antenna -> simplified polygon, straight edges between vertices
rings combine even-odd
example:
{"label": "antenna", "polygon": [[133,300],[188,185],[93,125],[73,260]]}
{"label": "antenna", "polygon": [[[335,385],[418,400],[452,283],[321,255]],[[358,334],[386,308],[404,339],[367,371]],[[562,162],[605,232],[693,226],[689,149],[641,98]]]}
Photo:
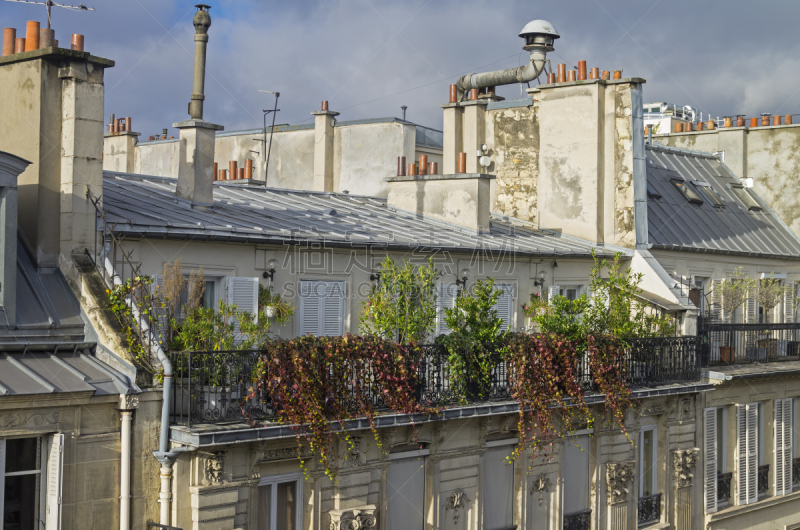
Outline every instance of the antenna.
{"label": "antenna", "polygon": [[267,147],[266,134],[267,129],[266,124],[266,119],[268,114],[272,113],[272,126],[269,143],[269,147],[267,149],[265,164],[265,177],[264,182],[266,187],[268,174],[268,168],[271,150],[272,139],[274,135],[275,120],[277,112],[281,110],[277,108],[280,92],[263,90],[258,90],[258,92],[274,94],[275,98],[275,104],[273,109],[263,110],[264,122],[264,139],[263,141],[265,149]]}
{"label": "antenna", "polygon": [[2,0],[5,1],[46,6],[48,22],[47,23],[47,29],[51,29],[51,6],[59,7],[76,11],[94,11],[96,8],[84,6],[82,3],[77,6],[71,5],[59,4],[50,0],[46,0],[43,2],[28,0]]}

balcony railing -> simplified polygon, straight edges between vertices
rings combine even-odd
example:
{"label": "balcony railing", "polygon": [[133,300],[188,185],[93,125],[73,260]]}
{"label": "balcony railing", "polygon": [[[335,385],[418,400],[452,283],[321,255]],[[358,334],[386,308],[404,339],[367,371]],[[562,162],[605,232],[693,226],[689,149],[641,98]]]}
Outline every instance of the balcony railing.
{"label": "balcony railing", "polygon": [[792,464],[792,483],[798,485],[800,488],[800,458],[794,458]]}
{"label": "balcony railing", "polygon": [[[242,407],[252,420],[266,420],[275,417],[277,412],[271,398],[255,385],[254,374],[263,352],[255,350],[173,353],[172,357],[174,376],[172,407],[173,421],[182,424],[243,421]],[[439,406],[467,402],[490,401],[507,401],[512,399],[509,381],[509,369],[503,357],[501,345],[487,345],[493,357],[488,387],[479,390],[477,385],[467,384],[466,396],[458,395],[448,359],[449,354],[442,345],[422,345],[422,359],[415,383],[418,401],[425,406]],[[637,387],[698,380],[700,376],[695,337],[667,337],[654,339],[636,339],[628,342],[632,346],[623,361],[625,380],[629,386]],[[595,391],[588,358],[585,354],[578,362],[578,377],[581,384],[587,391]],[[376,410],[384,407],[381,397],[375,394],[371,398]]]}
{"label": "balcony railing", "polygon": [[638,501],[638,526],[645,526],[659,522],[661,518],[661,493],[657,493],[657,494],[639,498]]}
{"label": "balcony railing", "polygon": [[767,465],[758,466],[757,487],[757,492],[759,495],[764,494],[768,491],[769,487],[769,471],[770,467],[767,463]]}
{"label": "balcony railing", "polygon": [[732,472],[727,473],[720,473],[717,477],[717,499],[718,503],[730,503],[731,493]]}
{"label": "balcony railing", "polygon": [[750,324],[737,324],[711,323],[704,317],[698,323],[698,334],[703,366],[757,362],[794,361],[800,360],[800,323]]}
{"label": "balcony railing", "polygon": [[582,511],[564,515],[563,528],[565,530],[591,530],[591,509],[587,509]]}

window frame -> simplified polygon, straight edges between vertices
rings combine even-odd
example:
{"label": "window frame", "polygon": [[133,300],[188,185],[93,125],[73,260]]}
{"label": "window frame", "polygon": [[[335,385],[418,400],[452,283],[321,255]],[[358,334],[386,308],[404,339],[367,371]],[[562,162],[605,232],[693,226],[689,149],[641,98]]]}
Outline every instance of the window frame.
{"label": "window frame", "polygon": [[[34,507],[34,524],[38,527],[46,524],[47,489],[48,478],[47,467],[49,456],[48,451],[50,444],[46,442],[51,439],[52,435],[43,434],[41,435],[34,435],[0,436],[0,443],[2,447],[0,451],[0,514],[5,514],[5,483],[7,477],[12,477],[33,475],[37,477],[36,495]],[[37,446],[37,461],[38,469],[12,472],[6,473],[6,463],[8,456],[7,441],[16,439],[35,439]]]}
{"label": "window frame", "polygon": [[751,192],[741,184],[729,184],[729,188],[732,192],[748,211],[759,211],[764,210],[762,206]]}
{"label": "window frame", "polygon": [[[296,488],[297,502],[295,512],[296,529],[301,530],[303,527],[303,508],[304,504],[303,499],[303,486],[304,478],[302,472],[265,476],[261,478],[256,488],[271,486],[270,495],[270,520],[268,526],[268,530],[276,530],[277,522],[277,485],[290,482],[295,482]],[[260,506],[256,506],[257,514],[260,514]],[[258,492],[255,497],[259,498]],[[256,525],[259,525],[257,520]]]}
{"label": "window frame", "polygon": [[644,436],[646,432],[652,431],[653,435],[652,456],[653,469],[652,478],[652,482],[650,486],[652,491],[651,495],[656,495],[658,488],[658,449],[658,432],[657,425],[650,425],[642,426],[640,430],[638,454],[639,458],[639,498],[643,498],[645,486],[644,475],[644,457],[645,453],[644,444]]}
{"label": "window frame", "polygon": [[695,182],[695,187],[704,195],[708,198],[711,205],[716,208],[721,208],[727,205],[724,201],[720,195],[713,187],[710,183],[706,182]]}
{"label": "window frame", "polygon": [[703,200],[699,193],[690,187],[690,182],[681,178],[671,177],[670,182],[677,191],[691,204],[695,204],[702,205],[704,201]]}

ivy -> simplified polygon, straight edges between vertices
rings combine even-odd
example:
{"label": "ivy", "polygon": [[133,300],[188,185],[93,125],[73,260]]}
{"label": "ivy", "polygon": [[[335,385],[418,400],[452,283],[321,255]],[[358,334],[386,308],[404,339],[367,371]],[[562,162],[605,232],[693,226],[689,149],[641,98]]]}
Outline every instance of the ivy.
{"label": "ivy", "polygon": [[390,409],[399,413],[409,414],[429,412],[417,402],[417,375],[421,359],[421,350],[412,346],[405,346],[373,336],[364,337],[349,335],[339,337],[324,337],[304,336],[291,340],[272,340],[267,343],[256,372],[257,387],[264,395],[270,395],[275,403],[281,423],[293,426],[299,445],[308,444],[328,476],[333,477],[336,469],[334,442],[342,438],[351,445],[345,431],[345,420],[352,418],[367,418],[378,448],[383,448],[375,423],[375,398],[379,398]]}

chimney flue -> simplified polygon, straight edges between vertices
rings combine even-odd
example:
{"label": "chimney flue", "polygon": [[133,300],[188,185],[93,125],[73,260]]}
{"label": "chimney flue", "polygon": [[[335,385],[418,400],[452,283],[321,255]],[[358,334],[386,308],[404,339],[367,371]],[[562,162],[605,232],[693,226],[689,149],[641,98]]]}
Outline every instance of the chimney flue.
{"label": "chimney flue", "polygon": [[40,27],[40,23],[36,21],[28,21],[26,29],[25,46],[25,51],[31,51],[39,49]]}
{"label": "chimney flue", "polygon": [[193,21],[196,32],[194,37],[195,45],[195,56],[193,86],[193,91],[189,108],[189,114],[192,120],[203,120],[203,102],[205,98],[204,93],[205,68],[208,37],[208,30],[211,24],[211,18],[208,12],[210,6],[198,3],[196,12]]}
{"label": "chimney flue", "polygon": [[[399,158],[398,156],[397,169],[397,176],[406,176],[406,157],[404,156],[400,156]],[[453,86],[455,85],[450,85]]]}
{"label": "chimney flue", "polygon": [[16,37],[16,28],[4,28],[3,33],[3,41],[2,56],[6,56],[14,54],[14,50]]}
{"label": "chimney flue", "polygon": [[328,100],[323,100],[321,103],[321,109],[322,111],[326,111],[329,110]]}
{"label": "chimney flue", "polygon": [[80,34],[73,34],[71,38],[71,49],[78,51],[84,51],[84,35]]}

